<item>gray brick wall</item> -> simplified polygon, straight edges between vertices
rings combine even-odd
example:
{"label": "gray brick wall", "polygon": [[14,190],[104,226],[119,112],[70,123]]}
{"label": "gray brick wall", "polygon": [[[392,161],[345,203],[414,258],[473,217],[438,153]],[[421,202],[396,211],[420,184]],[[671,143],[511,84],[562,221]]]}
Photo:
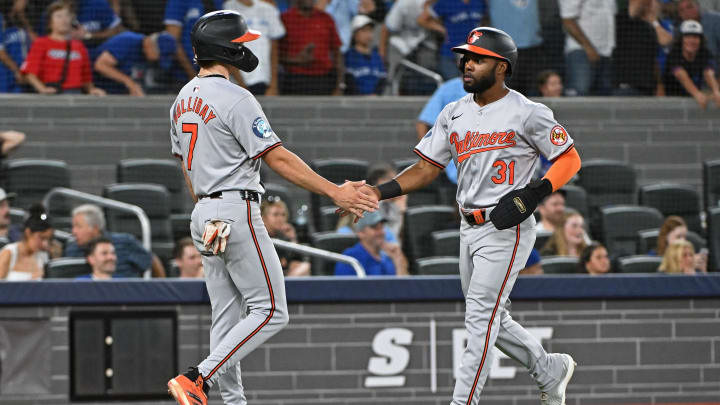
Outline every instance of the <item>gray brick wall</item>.
{"label": "gray brick wall", "polygon": [[[452,392],[453,330],[463,329],[463,305],[459,302],[417,302],[413,303],[318,304],[292,304],[290,325],[242,361],[244,383],[250,403],[259,405],[330,404],[346,405],[377,404],[447,405]],[[513,317],[529,329],[551,330],[552,336],[542,342],[549,351],[571,353],[579,364],[568,391],[568,405],[605,404],[720,403],[720,299],[664,299],[658,300],[535,301],[513,301]],[[68,320],[71,307],[51,307],[29,308],[0,308],[0,318],[50,319],[52,332],[51,393],[39,396],[0,396],[0,404],[67,404],[69,355]],[[405,377],[404,385],[392,388],[365,388],[365,379],[374,375],[368,371],[369,359],[374,356],[373,341],[379,332],[390,328],[403,328],[412,332],[412,342],[404,346],[410,355],[407,366],[395,375]],[[147,307],[148,310],[178,310],[178,365],[182,368],[200,361],[208,353],[210,313],[207,305]],[[539,403],[537,390],[526,372],[506,357],[499,364],[506,372],[514,370],[514,378],[502,378],[493,371],[483,393],[483,403],[521,405]],[[430,348],[430,320],[436,322],[437,391],[431,392]],[[105,307],[114,311],[135,310],[139,307]],[[210,403],[221,404],[215,393]]]}
{"label": "gray brick wall", "polygon": [[[71,165],[73,188],[99,194],[103,185],[114,182],[116,161],[127,158],[169,158],[168,111],[173,98],[165,96],[154,96],[139,100],[122,97],[97,98],[74,96],[38,98],[34,96],[0,96],[0,102],[7,106],[0,110],[0,128],[14,128],[28,133],[27,144],[13,157],[40,157],[66,160]],[[546,101],[578,142],[582,158],[609,158],[635,163],[641,184],[665,181],[675,181],[699,186],[701,182],[701,161],[720,157],[720,115],[714,106],[705,111],[698,109],[692,99],[670,98],[654,99],[577,98]],[[289,147],[306,160],[329,157],[353,157],[372,161],[411,157],[411,150],[415,143],[415,119],[426,99],[418,97],[392,98],[340,98],[314,97],[294,98],[276,97],[260,99],[274,129]],[[277,177],[270,173],[267,179],[277,181]]]}

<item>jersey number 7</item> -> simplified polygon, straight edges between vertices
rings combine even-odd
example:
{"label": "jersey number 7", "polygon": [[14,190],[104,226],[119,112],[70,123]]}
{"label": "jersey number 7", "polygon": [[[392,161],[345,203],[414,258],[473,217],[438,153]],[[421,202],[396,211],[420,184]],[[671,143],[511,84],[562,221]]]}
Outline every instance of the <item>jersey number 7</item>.
{"label": "jersey number 7", "polygon": [[193,157],[194,150],[197,139],[198,133],[198,123],[182,123],[182,132],[191,134],[191,136],[187,161],[187,170],[190,171],[191,169]]}
{"label": "jersey number 7", "polygon": [[492,176],[491,179],[495,184],[502,184],[507,180],[509,185],[513,185],[514,181],[514,171],[515,161],[511,161],[508,165],[505,161],[499,160],[493,163],[492,167],[498,167],[498,171],[497,176]]}

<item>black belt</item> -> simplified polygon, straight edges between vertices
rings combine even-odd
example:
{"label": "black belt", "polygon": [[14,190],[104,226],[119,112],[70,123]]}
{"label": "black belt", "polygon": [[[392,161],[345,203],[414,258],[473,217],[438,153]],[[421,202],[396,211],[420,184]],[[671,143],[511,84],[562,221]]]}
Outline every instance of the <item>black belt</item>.
{"label": "black belt", "polygon": [[483,225],[487,222],[486,213],[486,209],[476,209],[478,210],[468,211],[462,210],[461,212],[468,224],[473,225]]}
{"label": "black belt", "polygon": [[[250,190],[226,190],[226,192],[237,192],[243,200],[247,200],[260,203],[260,193]],[[219,191],[209,194],[202,194],[197,196],[198,200],[206,198],[215,199],[222,199],[223,191]]]}

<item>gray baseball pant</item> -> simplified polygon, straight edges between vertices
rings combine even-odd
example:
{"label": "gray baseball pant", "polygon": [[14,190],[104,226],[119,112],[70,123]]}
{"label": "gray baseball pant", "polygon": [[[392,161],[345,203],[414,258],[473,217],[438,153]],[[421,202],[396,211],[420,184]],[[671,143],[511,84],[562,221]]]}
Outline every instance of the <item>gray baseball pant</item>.
{"label": "gray baseball pant", "polygon": [[467,347],[463,353],[461,365],[454,389],[452,405],[468,405],[477,404],[492,364],[491,349],[495,346],[527,368],[541,390],[550,387],[558,382],[563,371],[562,359],[547,353],[537,339],[511,318],[505,307],[510,293],[520,271],[524,268],[536,238],[535,219],[531,216],[517,227],[499,231],[490,222],[480,226],[471,226],[464,222],[461,226],[460,271],[463,292],[466,300],[465,325],[469,335]]}
{"label": "gray baseball pant", "polygon": [[[211,354],[197,366],[208,386],[218,385],[225,405],[246,405],[240,374],[239,361],[289,323],[283,273],[279,259],[261,217],[258,203],[241,199],[239,192],[223,192],[222,199],[203,198],[197,203],[193,211],[191,221],[191,234],[196,247],[203,253],[202,235],[206,223],[212,220],[219,220],[232,224],[225,252],[214,256],[203,256],[205,280],[212,307],[212,320],[210,342]],[[244,305],[248,311],[246,316]]]}

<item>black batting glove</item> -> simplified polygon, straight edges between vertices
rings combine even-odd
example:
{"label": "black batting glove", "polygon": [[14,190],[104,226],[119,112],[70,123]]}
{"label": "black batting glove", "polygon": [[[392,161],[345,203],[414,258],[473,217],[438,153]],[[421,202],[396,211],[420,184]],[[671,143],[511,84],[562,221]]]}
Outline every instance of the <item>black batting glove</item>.
{"label": "black batting glove", "polygon": [[532,181],[525,187],[521,189],[511,191],[503,196],[495,207],[490,213],[490,219],[494,226],[499,230],[507,229],[516,226],[533,214],[539,202],[543,200],[546,196],[552,193],[552,185],[549,180],[545,179]]}

